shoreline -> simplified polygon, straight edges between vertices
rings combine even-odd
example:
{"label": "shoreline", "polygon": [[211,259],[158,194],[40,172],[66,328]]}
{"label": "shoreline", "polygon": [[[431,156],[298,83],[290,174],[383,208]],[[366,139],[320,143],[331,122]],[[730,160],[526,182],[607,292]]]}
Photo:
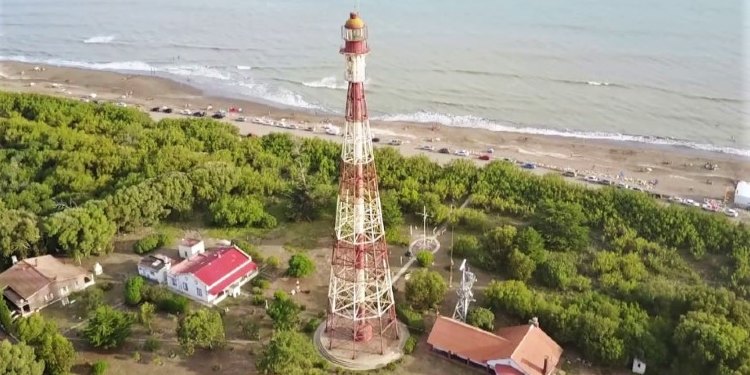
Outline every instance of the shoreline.
{"label": "shoreline", "polygon": [[[726,191],[737,180],[750,179],[750,158],[741,155],[691,148],[679,145],[664,145],[625,140],[586,138],[451,126],[434,123],[371,120],[374,135],[382,138],[381,147],[391,139],[400,139],[405,142],[398,150],[405,155],[425,154],[441,163],[461,157],[416,149],[423,144],[433,145],[437,148],[464,149],[473,151],[476,162],[476,155],[491,146],[494,150],[493,159],[508,158],[525,162],[532,162],[549,170],[560,171],[565,168],[577,170],[583,174],[615,176],[622,172],[628,179],[645,181],[658,180],[655,192],[700,200],[704,198],[723,199]],[[334,113],[318,114],[312,110],[278,107],[251,100],[206,94],[205,90],[187,83],[157,75],[135,74],[6,61],[0,61],[0,89],[15,92],[34,92],[78,99],[95,92],[98,99],[127,103],[147,111],[152,107],[169,106],[177,112],[187,105],[194,111],[211,105],[214,109],[243,108],[242,117],[263,116],[278,120],[316,124],[330,123],[340,127],[343,123],[343,117]],[[326,136],[325,134],[233,121],[229,117],[225,118],[244,132],[260,135],[276,131],[289,131],[302,136]],[[719,165],[717,170],[704,169],[706,163]],[[427,138],[440,140],[427,143]],[[341,101],[346,99],[342,90]]]}

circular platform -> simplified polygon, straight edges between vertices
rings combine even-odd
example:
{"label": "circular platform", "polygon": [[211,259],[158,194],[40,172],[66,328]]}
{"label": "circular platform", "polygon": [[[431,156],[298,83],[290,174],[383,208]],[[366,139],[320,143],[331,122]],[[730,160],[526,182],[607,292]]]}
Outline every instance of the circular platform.
{"label": "circular platform", "polygon": [[355,359],[353,353],[351,341],[347,343],[337,340],[341,343],[329,349],[330,344],[330,340],[325,331],[327,322],[323,322],[316,331],[314,337],[314,344],[322,356],[334,365],[350,370],[358,370],[363,371],[377,369],[385,366],[399,359],[403,356],[403,348],[409,336],[408,327],[401,322],[397,322],[400,335],[398,339],[386,339],[384,343],[383,354],[380,354],[380,338],[376,337],[366,344],[359,344]]}

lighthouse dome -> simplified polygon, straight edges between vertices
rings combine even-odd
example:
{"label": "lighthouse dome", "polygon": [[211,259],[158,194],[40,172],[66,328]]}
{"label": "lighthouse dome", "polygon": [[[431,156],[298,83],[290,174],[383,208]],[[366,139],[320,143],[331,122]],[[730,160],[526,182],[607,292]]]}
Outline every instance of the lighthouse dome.
{"label": "lighthouse dome", "polygon": [[364,21],[360,18],[359,17],[357,13],[352,12],[351,14],[350,12],[350,17],[346,22],[344,27],[348,29],[360,29],[364,28]]}

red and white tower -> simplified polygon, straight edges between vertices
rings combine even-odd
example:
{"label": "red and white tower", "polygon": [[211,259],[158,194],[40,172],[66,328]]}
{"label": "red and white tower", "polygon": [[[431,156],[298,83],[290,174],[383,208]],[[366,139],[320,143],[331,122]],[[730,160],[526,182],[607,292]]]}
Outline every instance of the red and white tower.
{"label": "red and white tower", "polygon": [[374,347],[373,338],[379,339],[379,352],[383,355],[384,343],[390,336],[398,338],[398,329],[386,241],[381,208],[372,142],[364,91],[365,71],[365,58],[369,50],[367,43],[367,27],[357,13],[352,13],[342,29],[344,44],[340,51],[345,56],[346,68],[345,78],[348,83],[344,136],[341,155],[340,182],[335,225],[336,242],[333,246],[328,297],[329,303],[326,331],[329,341],[329,348],[351,348],[353,358],[360,351]]}

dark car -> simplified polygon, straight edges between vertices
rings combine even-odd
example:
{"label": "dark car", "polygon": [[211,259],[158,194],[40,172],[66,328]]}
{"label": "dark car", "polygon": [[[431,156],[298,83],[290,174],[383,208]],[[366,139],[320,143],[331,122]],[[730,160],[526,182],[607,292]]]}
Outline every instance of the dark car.
{"label": "dark car", "polygon": [[442,148],[437,152],[444,154],[449,154],[450,152],[451,151],[447,148]]}
{"label": "dark car", "polygon": [[164,109],[163,110],[164,113],[169,113],[167,114],[173,113],[173,109],[168,107]]}
{"label": "dark car", "polygon": [[376,143],[380,141],[380,138],[374,137],[376,138],[372,138],[372,142]]}
{"label": "dark car", "polygon": [[481,155],[477,158],[480,160],[488,161],[490,160],[490,156],[485,154],[483,155]]}
{"label": "dark car", "polygon": [[160,112],[161,108],[159,107],[153,107],[152,109],[151,107],[151,112]]}
{"label": "dark car", "polygon": [[218,112],[212,115],[212,118],[217,119],[222,119],[226,116],[222,113]]}
{"label": "dark car", "polygon": [[535,169],[536,167],[537,166],[533,163],[524,163],[522,166],[522,168],[527,169]]}
{"label": "dark car", "polygon": [[202,111],[197,111],[193,113],[192,116],[197,117],[205,117],[206,113]]}
{"label": "dark car", "polygon": [[575,171],[569,171],[571,170],[563,172],[563,176],[568,177],[576,177],[577,175]]}

